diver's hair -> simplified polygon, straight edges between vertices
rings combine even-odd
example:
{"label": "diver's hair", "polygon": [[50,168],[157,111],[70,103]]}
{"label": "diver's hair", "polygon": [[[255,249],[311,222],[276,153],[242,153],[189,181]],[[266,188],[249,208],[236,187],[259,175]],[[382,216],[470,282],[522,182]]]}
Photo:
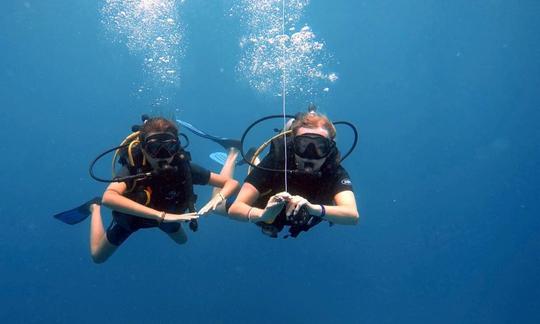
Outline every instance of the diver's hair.
{"label": "diver's hair", "polygon": [[299,128],[303,127],[310,128],[315,128],[322,127],[327,130],[330,138],[334,139],[336,135],[336,128],[332,123],[325,115],[314,112],[309,112],[307,113],[300,113],[296,115],[295,119],[292,124],[291,128],[294,134],[296,134]]}
{"label": "diver's hair", "polygon": [[155,132],[165,132],[175,134],[173,135],[178,136],[178,129],[175,123],[165,118],[161,117],[154,117],[145,121],[145,122],[140,129],[140,139],[143,141],[146,136],[150,133]]}

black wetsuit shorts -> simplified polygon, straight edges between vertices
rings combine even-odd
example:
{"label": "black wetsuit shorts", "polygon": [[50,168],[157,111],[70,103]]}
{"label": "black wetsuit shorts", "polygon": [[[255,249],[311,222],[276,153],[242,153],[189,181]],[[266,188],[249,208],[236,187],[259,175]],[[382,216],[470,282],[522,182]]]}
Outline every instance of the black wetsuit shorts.
{"label": "black wetsuit shorts", "polygon": [[112,244],[116,246],[120,245],[133,233],[142,228],[152,228],[157,227],[167,234],[175,233],[182,229],[179,222],[167,223],[163,223],[159,224],[156,220],[152,220],[114,211],[113,212],[113,219],[106,232],[107,240]]}

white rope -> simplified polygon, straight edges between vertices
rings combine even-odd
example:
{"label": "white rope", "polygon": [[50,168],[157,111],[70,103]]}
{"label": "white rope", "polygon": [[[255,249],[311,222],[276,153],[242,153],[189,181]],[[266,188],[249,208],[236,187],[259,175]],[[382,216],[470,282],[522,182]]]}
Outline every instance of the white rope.
{"label": "white rope", "polygon": [[[282,72],[282,103],[283,125],[283,130],[286,131],[287,122],[286,117],[286,56],[286,44],[284,43],[283,44]],[[288,135],[284,134],[284,171],[285,169],[284,176],[284,183],[285,191],[288,192],[288,183],[287,179],[288,163],[287,136]],[[282,33],[284,42],[285,40],[285,0],[282,0]]]}

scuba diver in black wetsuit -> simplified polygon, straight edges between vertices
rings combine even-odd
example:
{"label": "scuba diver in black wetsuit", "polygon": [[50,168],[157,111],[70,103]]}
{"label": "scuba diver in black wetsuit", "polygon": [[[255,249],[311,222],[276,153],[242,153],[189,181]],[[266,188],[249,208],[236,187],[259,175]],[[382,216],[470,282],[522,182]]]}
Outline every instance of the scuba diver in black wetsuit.
{"label": "scuba diver in black wetsuit", "polygon": [[[333,124],[323,115],[317,113],[313,107],[309,112],[298,114],[290,125],[290,133],[287,137],[287,162],[289,170],[282,170],[285,163],[283,135],[274,139],[269,153],[252,171],[247,177],[235,201],[229,209],[230,218],[257,223],[265,234],[274,237],[287,226],[289,230],[288,236],[295,237],[303,231],[307,231],[324,220],[337,224],[353,225],[358,223],[359,216],[351,181],[347,172],[340,164],[341,159],[334,141],[336,130]],[[284,192],[284,171],[287,175],[288,191]]]}
{"label": "scuba diver in black wetsuit", "polygon": [[[215,174],[191,162],[189,153],[180,144],[178,129],[174,123],[164,118],[147,118],[144,123],[138,130],[127,138],[122,145],[99,156],[92,164],[90,171],[93,178],[100,181],[111,182],[104,193],[102,199],[95,198],[78,208],[55,215],[58,219],[69,224],[79,223],[91,213],[90,245],[92,258],[97,263],[105,262],[132,233],[142,228],[157,227],[166,233],[179,245],[188,241],[180,222],[190,222],[190,228],[195,231],[197,227],[196,219],[201,216],[224,206],[227,198],[238,190],[239,185],[237,181],[225,175],[222,169],[222,174]],[[119,175],[111,180],[105,180],[95,177],[92,170],[94,163],[106,153],[116,149],[119,156],[119,162],[123,167]],[[206,205],[196,212],[194,206],[196,199],[193,189],[194,184],[201,185],[209,185],[221,188]],[[100,202],[113,210],[113,220],[107,230],[104,229],[100,209]],[[223,170],[233,167],[238,151],[231,148],[228,161]]]}

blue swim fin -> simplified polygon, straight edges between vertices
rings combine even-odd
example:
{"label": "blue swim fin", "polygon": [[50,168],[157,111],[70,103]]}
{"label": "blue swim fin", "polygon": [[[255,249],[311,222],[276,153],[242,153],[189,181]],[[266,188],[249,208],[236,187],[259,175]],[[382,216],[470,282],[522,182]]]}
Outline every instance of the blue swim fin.
{"label": "blue swim fin", "polygon": [[67,211],[62,212],[55,215],[53,217],[67,224],[72,225],[79,223],[83,221],[91,214],[90,209],[91,204],[101,204],[101,197],[95,197],[82,205]]}
{"label": "blue swim fin", "polygon": [[223,138],[211,135],[204,132],[198,129],[191,124],[187,122],[177,119],[176,121],[181,125],[188,129],[189,130],[193,133],[199,136],[204,138],[209,139],[220,145],[226,149],[228,149],[232,147],[239,149],[241,148],[241,142],[238,140],[231,139],[227,138]]}
{"label": "blue swim fin", "polygon": [[[212,160],[223,166],[226,162],[228,155],[224,152],[214,152],[209,155],[209,156]],[[256,149],[254,148],[250,148],[252,149],[249,149],[246,155],[246,159],[250,161],[254,155],[256,151]],[[240,166],[246,164],[246,162],[243,158],[235,164]]]}
{"label": "blue swim fin", "polygon": [[214,152],[209,155],[209,156],[212,160],[223,166],[225,163],[227,159],[227,154],[223,152]]}

